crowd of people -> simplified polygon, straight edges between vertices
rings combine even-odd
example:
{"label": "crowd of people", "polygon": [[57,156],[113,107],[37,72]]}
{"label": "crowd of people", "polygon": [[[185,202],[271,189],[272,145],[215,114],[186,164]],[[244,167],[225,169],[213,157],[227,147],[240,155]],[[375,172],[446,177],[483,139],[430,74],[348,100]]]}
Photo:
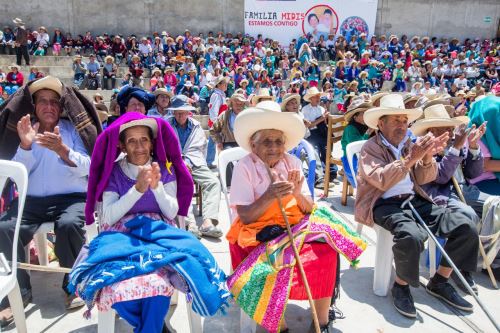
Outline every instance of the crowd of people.
{"label": "crowd of people", "polygon": [[[119,68],[126,63],[128,79],[115,92],[108,107],[99,93],[91,104],[73,87],[64,86],[56,77],[46,76],[18,86],[0,107],[0,158],[21,162],[29,171],[28,195],[20,231],[19,261],[25,260],[25,248],[42,222],[54,221],[56,238],[55,251],[61,266],[74,269],[63,278],[67,309],[96,305],[101,312],[113,308],[139,332],[160,332],[174,289],[192,295],[194,311],[203,316],[213,315],[226,307],[230,293],[246,313],[270,331],[289,331],[283,315],[288,299],[309,299],[293,255],[285,226],[290,222],[294,236],[301,240],[299,250],[322,332],[331,332],[339,277],[339,253],[354,265],[367,243],[331,208],[314,203],[314,192],[305,181],[303,162],[289,152],[302,142],[313,146],[317,167],[314,171],[317,186],[322,185],[327,156],[328,120],[331,114],[344,115],[346,127],[341,142],[344,153],[348,144],[365,139],[357,165],[354,217],[357,223],[384,228],[394,236],[393,252],[397,275],[391,291],[394,308],[405,317],[418,317],[409,286],[419,287],[419,260],[427,235],[410,209],[401,205],[409,200],[435,234],[446,239],[445,249],[472,289],[478,292],[473,273],[478,270],[479,235],[493,234],[500,203],[500,87],[498,80],[499,51],[497,42],[419,38],[354,36],[348,44],[342,36],[315,41],[305,35],[284,49],[270,39],[223,33],[193,36],[187,31],[174,39],[165,32],[142,38],[103,35],[94,40],[89,31],[78,46],[74,40],[69,49],[59,30],[54,39],[62,44],[57,51],[75,55],[74,76],[85,86],[115,88]],[[248,153],[232,169],[229,202],[232,223],[227,236],[233,273],[227,278],[211,254],[197,239],[204,237],[219,239],[224,236],[219,224],[221,185],[213,169],[216,165],[216,154],[238,146]],[[438,269],[425,288],[432,295],[463,311],[472,312],[474,307],[448,281],[455,277],[446,259],[441,259]],[[18,200],[10,201],[0,219],[0,250],[10,260]],[[96,215],[101,229],[115,232],[100,233],[85,250],[85,224],[93,224]],[[202,222],[198,227],[192,213],[194,183],[202,193]],[[22,270],[17,274],[24,304],[32,299],[30,276]],[[3,299],[0,309],[2,327],[14,319],[9,303]],[[496,245],[485,244],[498,278],[500,264]],[[208,134],[192,115],[208,114]],[[318,59],[330,58],[327,68],[320,69]],[[151,72],[149,89],[144,87],[145,71]],[[48,39],[35,50],[51,46]],[[272,268],[278,262],[284,265],[279,271]],[[85,51],[90,55],[87,63],[82,62]],[[270,302],[271,291],[279,301]],[[344,164],[344,178],[350,166]],[[455,285],[466,290],[459,280]]]}

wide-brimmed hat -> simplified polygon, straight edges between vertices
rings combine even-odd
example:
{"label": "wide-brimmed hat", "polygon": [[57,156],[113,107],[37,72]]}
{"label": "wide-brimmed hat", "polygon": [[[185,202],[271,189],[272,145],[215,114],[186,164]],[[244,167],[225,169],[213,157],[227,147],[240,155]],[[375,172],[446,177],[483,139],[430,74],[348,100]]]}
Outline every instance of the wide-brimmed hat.
{"label": "wide-brimmed hat", "polygon": [[158,72],[161,74],[161,70],[158,68],[156,67],[153,69],[151,74],[153,75]]}
{"label": "wide-brimmed hat", "polygon": [[42,26],[37,30],[42,30],[46,32],[44,33],[47,33],[47,29],[43,26]]}
{"label": "wide-brimmed hat", "polygon": [[424,113],[424,118],[418,120],[412,125],[411,130],[415,136],[420,136],[425,135],[429,128],[442,127],[455,127],[463,124],[467,125],[469,122],[469,118],[465,116],[451,118],[447,110],[444,105],[440,104],[436,104],[425,109],[423,113]]}
{"label": "wide-brimmed hat", "polygon": [[13,64],[9,66],[10,71],[11,70],[15,68],[16,68],[19,72],[21,68],[20,66],[16,64]]}
{"label": "wide-brimmed hat", "polygon": [[285,112],[287,103],[291,100],[294,99],[296,100],[299,105],[300,103],[300,95],[298,94],[293,93],[289,93],[284,95],[281,104],[281,111],[284,112]]}
{"label": "wide-brimmed hat", "polygon": [[247,102],[247,100],[243,94],[241,93],[237,93],[235,92],[230,98],[230,100],[237,100],[241,102]]}
{"label": "wide-brimmed hat", "polygon": [[320,95],[320,98],[323,93],[319,91],[317,87],[312,87],[308,89],[304,97],[304,99],[306,102],[310,102],[310,98],[317,95]]}
{"label": "wide-brimmed hat", "polygon": [[130,58],[133,60],[134,59],[139,59],[140,61],[140,57],[138,55],[134,55]]}
{"label": "wide-brimmed hat", "polygon": [[250,141],[253,134],[260,130],[271,129],[282,131],[286,137],[285,146],[285,150],[288,151],[295,147],[304,137],[306,130],[304,123],[297,113],[282,112],[279,104],[273,101],[264,101],[259,103],[254,107],[243,110],[236,118],[234,125],[234,133],[235,139],[239,146],[250,152],[252,151]]}
{"label": "wide-brimmed hat", "polygon": [[351,103],[348,108],[346,113],[344,115],[346,121],[349,122],[353,116],[357,114],[358,113],[363,112],[367,110],[373,106],[371,102],[366,100],[364,97],[360,96],[351,101]]}
{"label": "wide-brimmed hat", "polygon": [[13,23],[14,23],[18,26],[23,26],[26,24],[22,21],[23,20],[19,18],[15,18],[13,21]]}
{"label": "wide-brimmed hat", "polygon": [[192,87],[193,86],[192,82],[188,80],[188,82],[187,80],[184,84],[184,87]]}
{"label": "wide-brimmed hat", "polygon": [[213,86],[216,87],[222,82],[225,81],[227,83],[229,82],[229,78],[227,77],[225,77],[221,75],[220,76],[216,78],[213,82]]}
{"label": "wide-brimmed hat", "polygon": [[51,90],[55,92],[60,96],[62,96],[62,87],[63,87],[61,82],[58,78],[51,76],[47,76],[32,82],[32,83],[29,84],[29,91],[31,95],[35,94],[38,91],[43,89],[47,89]]}
{"label": "wide-brimmed hat", "polygon": [[168,110],[175,111],[194,111],[197,109],[196,108],[189,104],[186,97],[181,95],[176,95],[171,101],[170,108],[169,106]]}
{"label": "wide-brimmed hat", "polygon": [[264,100],[269,100],[274,101],[274,96],[271,96],[269,90],[264,88],[262,88],[258,90],[252,98],[251,100],[251,104],[254,105],[255,105]]}
{"label": "wide-brimmed hat", "polygon": [[249,82],[247,79],[242,79],[244,80],[241,80],[239,84],[240,84],[240,86],[244,84],[242,83],[246,83],[248,86]]}
{"label": "wide-brimmed hat", "polygon": [[373,106],[378,107],[380,104],[380,99],[385,96],[389,94],[388,92],[379,92],[371,96],[370,100],[373,105]]}
{"label": "wide-brimmed hat", "polygon": [[364,121],[367,126],[374,129],[378,129],[378,121],[380,117],[388,115],[408,115],[408,124],[414,121],[420,117],[423,111],[419,108],[413,109],[405,109],[403,98],[403,96],[399,94],[389,94],[380,98],[380,106],[373,108],[367,110],[364,115]]}
{"label": "wide-brimmed hat", "polygon": [[156,138],[158,129],[157,122],[155,118],[151,118],[147,117],[149,118],[144,118],[136,120],[131,121],[121,125],[119,129],[120,133],[126,130],[127,129],[138,126],[145,126],[151,129],[153,133],[153,137]]}
{"label": "wide-brimmed hat", "polygon": [[167,96],[171,99],[173,97],[173,93],[164,88],[157,88],[153,93],[154,96],[157,97],[160,95],[165,95]]}

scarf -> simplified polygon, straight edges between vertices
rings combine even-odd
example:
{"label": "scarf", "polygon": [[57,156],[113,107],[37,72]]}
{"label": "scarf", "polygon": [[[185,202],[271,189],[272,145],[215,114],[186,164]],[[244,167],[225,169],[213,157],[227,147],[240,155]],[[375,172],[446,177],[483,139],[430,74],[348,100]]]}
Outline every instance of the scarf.
{"label": "scarf", "polygon": [[[269,332],[278,332],[279,324],[284,314],[292,281],[294,268],[296,263],[288,235],[284,234],[266,243],[263,243],[253,250],[228,279],[227,284],[234,298],[238,304],[248,315]],[[357,259],[366,248],[367,244],[363,239],[337,216],[334,211],[325,206],[319,206],[314,209],[309,218],[305,218],[299,223],[292,227],[292,231],[299,253],[304,243],[322,239],[335,250],[340,253],[354,266],[358,263]]]}
{"label": "scarf", "polygon": [[[469,113],[470,125],[475,124],[478,128],[483,122],[488,121],[486,133],[481,140],[487,146],[490,151],[492,160],[500,160],[500,97],[492,96],[488,96],[478,101],[473,103]],[[500,182],[500,172],[495,172],[496,177]]]}
{"label": "scarf", "polygon": [[122,88],[117,96],[117,100],[120,107],[120,114],[125,114],[125,109],[128,104],[129,100],[133,97],[135,98],[144,104],[146,111],[150,109],[155,103],[155,96],[152,94],[140,88],[127,85]]}
{"label": "scarf", "polygon": [[[94,213],[97,201],[102,201],[102,195],[107,186],[115,161],[120,153],[119,146],[119,132],[120,126],[134,120],[142,119],[147,117],[136,112],[130,112],[121,116],[110,125],[106,129],[97,139],[94,151],[91,158],[87,197],[85,209],[86,223],[91,225],[94,221]],[[192,178],[182,158],[180,150],[180,145],[176,135],[172,128],[167,122],[160,118],[154,118],[157,122],[158,130],[157,137],[154,141],[153,151],[158,162],[168,168],[174,167],[177,180],[177,198],[179,206],[179,210],[178,215],[187,216],[189,206],[193,195],[194,187]]]}
{"label": "scarf", "polygon": [[[93,103],[80,93],[76,88],[68,87],[63,85],[62,94],[60,101],[62,108],[61,118],[69,119],[77,131],[85,147],[88,154],[91,155],[98,135],[102,130],[101,123]],[[17,131],[17,123],[25,115],[30,114],[32,120],[35,116],[35,109],[32,97],[29,91],[29,86],[35,81],[32,81],[9,97],[0,107],[0,159],[11,160],[19,147],[20,141]]]}
{"label": "scarf", "polygon": [[93,305],[98,291],[104,287],[136,276],[148,274],[164,266],[169,266],[179,274],[185,281],[188,287],[188,298],[192,298],[192,306],[194,311],[202,316],[211,316],[219,312],[224,313],[230,295],[225,284],[226,277],[211,254],[201,243],[198,239],[188,232],[169,225],[161,221],[156,221],[144,216],[139,216],[127,222],[125,226],[130,229],[129,233],[110,231],[101,232],[89,245],[88,256],[76,264],[69,276],[68,292],[77,293],[88,305],[87,317]]}

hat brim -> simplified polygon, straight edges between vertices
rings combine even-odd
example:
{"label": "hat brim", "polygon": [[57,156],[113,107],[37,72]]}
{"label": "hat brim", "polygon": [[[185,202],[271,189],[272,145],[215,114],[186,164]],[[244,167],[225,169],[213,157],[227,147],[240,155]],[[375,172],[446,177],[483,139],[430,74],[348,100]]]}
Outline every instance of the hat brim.
{"label": "hat brim", "polygon": [[195,111],[196,109],[195,107],[188,105],[190,106],[183,105],[183,106],[172,108],[173,107],[168,108],[168,110],[173,111],[185,111],[189,112],[191,111]]}
{"label": "hat brim", "polygon": [[134,120],[124,124],[120,126],[119,131],[120,133],[129,128],[139,126],[145,126],[151,129],[153,133],[153,137],[155,138],[157,137],[158,127],[157,122],[155,118],[144,118],[142,119]]}
{"label": "hat brim", "polygon": [[374,107],[376,108],[369,109],[365,112],[364,117],[364,121],[367,126],[373,129],[378,129],[378,121],[380,117],[387,115],[387,116],[392,115],[408,115],[408,124],[418,119],[422,115],[423,111],[421,108],[409,109],[405,109],[382,107]]}
{"label": "hat brim", "polygon": [[165,95],[169,97],[170,98],[174,97],[173,96],[173,93],[168,91],[164,92],[166,91],[158,91],[158,89],[153,92],[153,94],[156,98],[157,97],[160,95]]}
{"label": "hat brim", "polygon": [[287,103],[293,99],[296,99],[297,102],[300,106],[300,95],[296,94],[291,96],[290,96],[283,100],[280,106],[282,111],[282,112],[286,112],[286,107]]}
{"label": "hat brim", "polygon": [[455,127],[463,124],[467,125],[469,122],[469,118],[465,116],[453,118],[448,119],[436,118],[431,118],[421,119],[415,122],[411,128],[410,128],[414,135],[418,136],[422,136],[426,134],[426,133],[429,128],[444,127]]}
{"label": "hat brim", "polygon": [[277,112],[264,110],[256,107],[252,107],[244,110],[238,114],[235,121],[234,128],[234,133],[235,139],[239,146],[249,152],[252,152],[250,141],[251,136],[256,132],[260,130],[271,129],[282,131],[286,137],[285,150],[288,151],[297,146],[300,141],[304,138],[306,131],[305,126],[299,115],[292,113]]}
{"label": "hat brim", "polygon": [[32,82],[29,86],[29,91],[31,95],[32,95],[39,91],[40,90],[46,89],[51,90],[55,92],[60,96],[62,96],[62,88],[63,88],[62,84],[60,80],[52,76],[47,76],[45,77],[40,79]]}

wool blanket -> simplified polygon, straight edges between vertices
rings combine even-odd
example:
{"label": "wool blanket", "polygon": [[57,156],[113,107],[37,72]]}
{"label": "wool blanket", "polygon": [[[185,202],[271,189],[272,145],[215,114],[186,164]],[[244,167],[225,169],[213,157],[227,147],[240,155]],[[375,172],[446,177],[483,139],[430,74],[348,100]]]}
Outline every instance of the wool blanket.
{"label": "wool blanket", "polygon": [[188,287],[188,299],[192,299],[192,309],[201,316],[211,316],[219,312],[224,313],[230,295],[226,286],[226,275],[220,268],[211,254],[201,243],[198,239],[188,232],[169,225],[161,221],[156,221],[144,216],[139,216],[127,222],[125,226],[130,229],[128,233],[113,231],[102,232],[89,244],[88,255],[85,259],[77,262],[70,273],[68,289],[71,293],[77,293],[86,303],[89,309],[93,307],[98,291],[104,287],[136,276],[148,274],[164,266],[168,266],[177,272],[185,281]]}

